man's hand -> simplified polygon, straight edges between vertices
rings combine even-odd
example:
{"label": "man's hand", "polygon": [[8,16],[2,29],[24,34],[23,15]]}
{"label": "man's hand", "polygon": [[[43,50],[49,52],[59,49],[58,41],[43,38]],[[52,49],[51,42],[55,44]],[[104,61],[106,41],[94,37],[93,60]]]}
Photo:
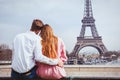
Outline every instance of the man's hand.
{"label": "man's hand", "polygon": [[59,59],[58,64],[57,65],[61,67],[63,67],[64,63],[63,64],[62,60]]}

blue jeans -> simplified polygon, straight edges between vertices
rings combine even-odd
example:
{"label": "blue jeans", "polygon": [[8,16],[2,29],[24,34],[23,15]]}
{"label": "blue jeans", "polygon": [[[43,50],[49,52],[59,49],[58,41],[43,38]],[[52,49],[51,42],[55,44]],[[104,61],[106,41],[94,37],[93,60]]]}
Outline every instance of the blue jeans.
{"label": "blue jeans", "polygon": [[34,68],[29,71],[30,72],[24,73],[19,73],[15,71],[12,69],[11,74],[11,78],[14,80],[26,80],[24,79],[28,80],[26,79],[32,79],[37,77],[36,73],[36,69],[37,69],[35,66]]}

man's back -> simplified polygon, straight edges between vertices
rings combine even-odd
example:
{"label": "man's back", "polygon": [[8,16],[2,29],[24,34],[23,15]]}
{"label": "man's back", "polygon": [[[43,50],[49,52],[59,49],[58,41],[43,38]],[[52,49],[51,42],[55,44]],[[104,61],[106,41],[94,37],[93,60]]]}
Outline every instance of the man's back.
{"label": "man's back", "polygon": [[39,39],[40,41],[40,37],[38,36],[33,32],[30,31],[25,33],[20,34],[15,37],[14,41],[13,50],[14,48],[13,53],[13,57],[14,57],[12,61],[12,68],[16,71],[22,73],[29,71],[31,68],[35,66],[35,60],[33,60],[34,58],[34,54],[33,53],[35,46],[36,41]]}

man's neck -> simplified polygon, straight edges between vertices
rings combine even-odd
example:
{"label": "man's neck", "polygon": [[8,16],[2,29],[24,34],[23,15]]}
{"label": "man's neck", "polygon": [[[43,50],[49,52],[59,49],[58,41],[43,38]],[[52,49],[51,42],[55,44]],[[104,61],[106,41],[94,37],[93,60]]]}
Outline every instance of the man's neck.
{"label": "man's neck", "polygon": [[35,31],[29,30],[35,33],[36,35],[41,31]]}

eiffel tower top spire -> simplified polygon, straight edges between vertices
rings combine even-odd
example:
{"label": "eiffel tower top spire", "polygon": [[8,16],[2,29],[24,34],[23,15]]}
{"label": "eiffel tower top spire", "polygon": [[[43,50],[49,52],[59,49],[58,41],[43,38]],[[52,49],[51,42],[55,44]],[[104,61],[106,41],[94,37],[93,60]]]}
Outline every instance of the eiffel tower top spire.
{"label": "eiffel tower top spire", "polygon": [[81,30],[80,35],[81,38],[85,38],[85,29],[86,27],[90,27],[91,29],[92,36],[89,37],[96,38],[101,38],[98,34],[97,30],[95,26],[95,19],[93,18],[93,14],[92,9],[91,0],[85,0],[85,7],[84,12],[84,16],[82,20],[82,24],[83,22]]}
{"label": "eiffel tower top spire", "polygon": [[84,13],[84,17],[93,17],[92,9],[91,0],[85,0],[85,4]]}

